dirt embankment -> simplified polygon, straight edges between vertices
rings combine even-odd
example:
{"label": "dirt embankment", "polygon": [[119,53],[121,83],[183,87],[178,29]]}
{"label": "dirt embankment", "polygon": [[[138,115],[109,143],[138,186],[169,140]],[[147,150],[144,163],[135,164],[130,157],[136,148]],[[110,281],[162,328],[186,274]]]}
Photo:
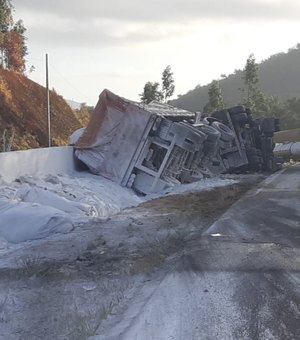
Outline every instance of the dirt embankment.
{"label": "dirt embankment", "polygon": [[[12,134],[14,136],[12,146],[12,150],[17,150],[30,148],[47,146],[48,142],[47,129],[47,118],[46,89],[42,86],[30,80],[22,74],[11,71],[0,69],[0,126],[1,152],[3,145],[2,137],[5,130],[7,143]],[[62,97],[53,91],[50,91],[50,98],[51,121],[52,145],[66,145],[68,142],[68,136],[75,130],[82,126],[74,114],[72,110]]]}

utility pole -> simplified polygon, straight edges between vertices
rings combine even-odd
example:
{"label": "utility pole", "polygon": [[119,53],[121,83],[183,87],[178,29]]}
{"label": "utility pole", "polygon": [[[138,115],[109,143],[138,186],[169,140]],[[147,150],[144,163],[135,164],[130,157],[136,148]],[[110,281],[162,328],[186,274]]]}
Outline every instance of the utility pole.
{"label": "utility pole", "polygon": [[48,54],[46,54],[46,80],[47,98],[47,109],[48,127],[48,146],[51,147],[51,125],[50,108],[50,99],[49,86],[49,82],[48,65]]}

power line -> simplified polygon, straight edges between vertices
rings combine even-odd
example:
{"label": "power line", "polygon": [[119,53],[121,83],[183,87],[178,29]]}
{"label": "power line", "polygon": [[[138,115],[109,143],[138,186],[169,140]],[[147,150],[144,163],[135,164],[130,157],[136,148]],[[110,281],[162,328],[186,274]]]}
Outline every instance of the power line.
{"label": "power line", "polygon": [[81,96],[86,97],[87,99],[88,95],[82,92],[77,88],[62,74],[54,65],[50,63],[50,67],[54,69],[56,74],[57,75],[64,81],[74,90]]}
{"label": "power line", "polygon": [[[79,95],[82,97],[88,98],[88,95],[84,93],[73,85],[73,83],[66,78],[58,68],[53,65],[50,61],[48,61],[49,69],[53,75],[58,77],[63,81]],[[41,58],[30,57],[30,60],[34,61],[38,61],[40,64],[39,66],[41,69],[44,68],[44,60],[40,59]],[[74,97],[76,97],[75,95]]]}

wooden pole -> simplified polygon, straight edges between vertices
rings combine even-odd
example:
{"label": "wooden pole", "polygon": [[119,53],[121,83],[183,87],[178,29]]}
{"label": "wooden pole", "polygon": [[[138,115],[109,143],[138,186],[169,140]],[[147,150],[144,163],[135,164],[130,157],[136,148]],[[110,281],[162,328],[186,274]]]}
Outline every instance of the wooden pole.
{"label": "wooden pole", "polygon": [[50,98],[49,85],[49,81],[48,64],[48,54],[46,54],[46,80],[47,98],[47,108],[48,130],[48,146],[51,147],[51,123],[50,106]]}

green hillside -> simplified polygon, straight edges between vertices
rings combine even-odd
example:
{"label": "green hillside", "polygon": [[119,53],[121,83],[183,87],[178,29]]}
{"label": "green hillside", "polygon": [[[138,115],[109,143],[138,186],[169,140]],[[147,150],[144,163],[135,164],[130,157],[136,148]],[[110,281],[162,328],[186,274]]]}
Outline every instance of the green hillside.
{"label": "green hillside", "polygon": [[[296,48],[291,49],[286,53],[280,53],[272,56],[259,64],[259,81],[258,86],[266,96],[278,96],[279,99],[284,100],[295,97],[300,98],[300,44],[298,44]],[[220,85],[226,106],[232,106],[242,101],[243,94],[241,90],[244,86],[242,78],[242,71],[240,70],[224,79],[220,80]],[[172,101],[172,104],[179,107],[193,111],[202,111],[204,106],[208,101],[208,91],[210,84],[204,86],[198,87],[181,96],[177,99]]]}

